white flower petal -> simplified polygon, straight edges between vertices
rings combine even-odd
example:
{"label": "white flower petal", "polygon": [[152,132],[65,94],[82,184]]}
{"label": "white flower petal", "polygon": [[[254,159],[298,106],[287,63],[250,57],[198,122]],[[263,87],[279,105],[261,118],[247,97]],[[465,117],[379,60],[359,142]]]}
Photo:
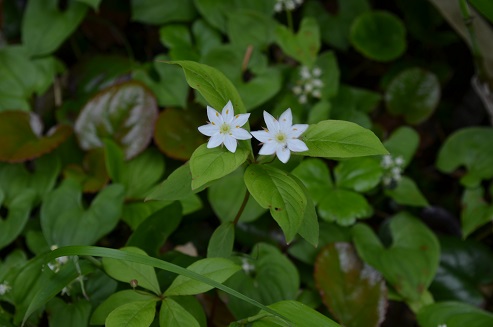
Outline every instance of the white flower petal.
{"label": "white flower petal", "polygon": [[236,150],[237,146],[237,142],[235,138],[233,136],[229,135],[225,135],[224,138],[224,144],[227,149],[231,152],[234,153]]}
{"label": "white flower petal", "polygon": [[224,134],[221,134],[220,133],[213,135],[209,140],[208,145],[207,143],[207,148],[214,148],[218,146],[223,143],[224,139]]}
{"label": "white flower petal", "polygon": [[263,113],[265,124],[266,122],[267,128],[268,130],[273,133],[277,133],[279,130],[279,122],[271,115],[268,112],[264,111]]}
{"label": "white flower petal", "polygon": [[286,131],[292,124],[292,113],[290,108],[287,109],[287,110],[283,112],[279,118],[280,130]]}
{"label": "white flower petal", "polygon": [[272,134],[266,131],[252,131],[251,134],[258,140],[263,143],[265,143],[273,141],[274,137]]}
{"label": "white flower petal", "polygon": [[205,125],[198,127],[199,132],[207,136],[212,136],[217,133],[219,132],[219,126],[210,124],[206,124],[208,125]]}
{"label": "white flower petal", "polygon": [[277,147],[278,149],[278,144],[275,142],[268,142],[263,145],[259,152],[260,155],[270,155],[276,153]]}
{"label": "white flower petal", "polygon": [[240,128],[232,128],[231,131],[232,135],[235,139],[244,140],[251,139],[252,137],[249,132],[244,129]]}
{"label": "white flower petal", "polygon": [[223,119],[219,112],[217,111],[213,108],[209,106],[207,106],[207,114],[208,118],[212,125],[221,126],[223,122]]}
{"label": "white flower petal", "polygon": [[290,129],[286,130],[286,134],[287,134],[289,138],[297,138],[306,131],[309,126],[308,124],[296,124],[289,128]]}
{"label": "white flower petal", "polygon": [[287,163],[290,157],[290,150],[283,146],[281,146],[277,148],[276,154],[279,160],[284,163]]}
{"label": "white flower petal", "polygon": [[231,123],[232,127],[240,127],[244,125],[248,120],[249,116],[250,118],[250,113],[246,114],[240,114],[236,115]]}
{"label": "white flower petal", "polygon": [[307,151],[308,149],[308,148],[304,142],[298,139],[289,139],[287,142],[288,149],[294,152],[300,152]]}
{"label": "white flower petal", "polygon": [[224,107],[222,111],[222,116],[225,122],[229,124],[233,121],[234,115],[234,110],[231,101],[228,101],[228,102]]}

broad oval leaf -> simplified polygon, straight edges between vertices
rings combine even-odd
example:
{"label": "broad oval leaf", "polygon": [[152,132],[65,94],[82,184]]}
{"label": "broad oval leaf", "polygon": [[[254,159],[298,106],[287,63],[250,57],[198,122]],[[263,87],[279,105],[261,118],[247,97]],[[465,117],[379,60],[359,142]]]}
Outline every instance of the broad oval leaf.
{"label": "broad oval leaf", "polygon": [[188,160],[191,156],[196,148],[202,144],[206,139],[202,134],[198,133],[197,128],[202,125],[204,125],[205,119],[198,111],[169,108],[161,112],[157,121],[154,133],[154,140],[161,151],[171,158],[181,160]]}
{"label": "broad oval leaf", "polygon": [[218,179],[234,171],[245,162],[249,154],[249,150],[244,147],[244,143],[240,143],[234,153],[229,152],[225,147],[218,147],[209,149],[205,143],[195,150],[190,159],[190,169],[192,177],[192,190],[196,189],[211,181]]}
{"label": "broad oval leaf", "polygon": [[375,155],[380,155],[387,154],[388,152],[373,132],[358,125],[347,121],[327,120],[314,125],[310,125],[306,132],[300,137],[310,149],[300,154],[314,157],[335,158],[345,158]]}
{"label": "broad oval leaf", "polygon": [[410,127],[404,126],[397,128],[383,144],[394,158],[401,156],[404,161],[403,167],[407,167],[411,161],[419,145],[420,139],[419,134],[415,130]]}
{"label": "broad oval leaf", "polygon": [[194,193],[193,192],[191,187],[192,181],[192,177],[189,162],[187,162],[173,171],[162,183],[154,188],[146,198],[146,201],[153,200],[169,201],[180,200],[184,199]]}
{"label": "broad oval leaf", "polygon": [[235,225],[231,222],[227,221],[218,226],[210,238],[207,250],[207,257],[230,257],[232,253],[234,244],[235,234]]}
{"label": "broad oval leaf", "polygon": [[171,298],[167,297],[162,301],[161,306],[159,318],[159,323],[160,327],[172,327],[179,326],[196,327],[200,327],[199,323],[192,314],[188,312],[185,308]]}
{"label": "broad oval leaf", "polygon": [[43,128],[41,119],[36,114],[22,111],[2,111],[0,114],[0,146],[0,161],[13,162],[21,162],[37,158],[54,150],[72,134],[72,129],[67,125],[61,125],[50,131],[46,137],[42,135]]}
{"label": "broad oval leaf", "polygon": [[157,104],[153,95],[148,89],[138,82],[128,82],[106,88],[85,104],[75,124],[75,130],[81,147],[86,150],[102,147],[104,138],[111,138],[123,147],[127,159],[134,157],[145,149],[149,143],[152,137],[154,125],[158,115]]}
{"label": "broad oval leaf", "polygon": [[350,38],[352,45],[362,54],[371,59],[384,62],[393,60],[401,56],[404,52],[406,48],[405,29],[404,25],[398,17],[388,12],[380,11],[370,11],[362,14],[356,18],[351,27]]}
{"label": "broad oval leaf", "polygon": [[118,307],[109,314],[105,322],[105,327],[149,327],[154,319],[156,308],[156,300],[152,300],[148,301],[139,301],[127,303],[122,305]]}
{"label": "broad oval leaf", "polygon": [[339,321],[349,327],[378,327],[384,321],[387,303],[387,289],[380,273],[362,261],[358,256],[353,246],[349,243],[332,243],[321,250],[315,263],[315,270],[314,275],[317,286],[324,303]]}
{"label": "broad oval leaf", "polygon": [[36,196],[35,190],[28,189],[14,196],[12,200],[7,203],[4,202],[5,197],[5,193],[0,186],[0,207],[8,210],[7,216],[0,215],[0,249],[11,243],[13,241],[20,235],[29,219],[32,208],[35,202]]}
{"label": "broad oval leaf", "polygon": [[[222,284],[225,281],[242,268],[230,260],[223,258],[206,258],[195,262],[186,269],[195,272],[211,279]],[[212,289],[213,287],[202,282],[181,275],[178,276],[164,293],[166,296],[179,295],[193,295],[206,292]]]}
{"label": "broad oval leaf", "polygon": [[436,236],[421,221],[407,213],[400,213],[390,219],[390,230],[393,241],[392,245],[386,249],[368,225],[359,224],[354,226],[352,232],[356,248],[361,258],[367,263],[379,271],[400,295],[409,302],[418,301],[431,283],[438,267],[440,247]]}
{"label": "broad oval leaf", "polygon": [[436,75],[428,71],[418,68],[409,68],[397,75],[390,83],[385,94],[385,99],[387,110],[394,115],[403,115],[408,123],[415,124],[421,123],[430,117],[439,103],[440,95],[440,84]]}
{"label": "broad oval leaf", "polygon": [[[468,237],[473,232],[481,226],[489,222],[493,221],[493,205],[488,203],[485,197],[484,191],[482,187],[465,189],[461,201],[462,206],[461,219],[463,236]],[[493,189],[492,191],[489,193],[493,193]]]}
{"label": "broad oval leaf", "polygon": [[320,203],[321,199],[333,188],[333,184],[330,172],[328,166],[322,159],[314,158],[306,158],[292,171],[292,174],[301,180],[306,187],[315,204]]}
{"label": "broad oval leaf", "polygon": [[67,303],[59,297],[55,297],[46,304],[46,312],[48,316],[49,326],[60,326],[83,327],[88,326],[90,313],[91,313],[92,307],[91,303],[84,299],[80,299],[71,303]]}
{"label": "broad oval leaf", "polygon": [[334,170],[337,186],[340,187],[354,190],[358,192],[367,192],[379,184],[383,173],[381,168],[379,162],[371,158],[354,158],[347,160],[341,161]]}
{"label": "broad oval leaf", "polygon": [[320,202],[318,208],[319,216],[323,219],[330,222],[335,222],[342,226],[348,226],[354,224],[357,219],[368,218],[374,213],[372,208],[363,195],[352,191],[341,189],[335,189],[325,194],[325,195]]}
{"label": "broad oval leaf", "polygon": [[283,231],[287,242],[291,242],[298,231],[302,223],[307,204],[305,193],[301,187],[289,174],[276,168],[265,165],[250,165],[245,172],[244,179],[249,192],[262,207],[270,210],[271,214]]}
{"label": "broad oval leaf", "polygon": [[99,239],[114,229],[121,215],[124,195],[124,189],[121,185],[115,184],[108,186],[99,193],[92,202],[89,208],[85,209],[81,200],[82,196],[81,187],[77,182],[69,179],[64,181],[59,187],[47,195],[41,207],[41,228],[46,239],[50,245],[64,246],[69,245],[92,245]]}
{"label": "broad oval leaf", "polygon": [[476,187],[483,179],[488,179],[493,177],[493,153],[491,150],[491,140],[493,140],[493,128],[489,127],[472,127],[462,129],[452,134],[443,144],[439,152],[436,165],[439,170],[446,173],[451,173],[461,166],[467,167],[467,174],[461,179],[461,183],[468,187]]}
{"label": "broad oval leaf", "polygon": [[[153,267],[137,263],[130,262],[125,260],[121,260],[109,258],[103,258],[102,262],[105,272],[111,277],[121,282],[128,283],[133,280],[137,281],[138,286],[150,290],[159,296],[161,293],[158,281]],[[127,247],[120,249],[123,251],[145,255],[146,255],[145,251],[134,247]]]}
{"label": "broad oval leaf", "polygon": [[392,198],[396,203],[403,205],[413,206],[420,207],[425,207],[430,205],[419,189],[413,180],[405,176],[397,182],[397,186],[392,189],[386,189],[385,194]]}
{"label": "broad oval leaf", "polygon": [[472,327],[484,327],[493,325],[493,314],[471,305],[459,302],[441,302],[429,305],[420,310],[417,316],[420,326],[425,327],[447,326],[448,327],[461,327],[465,326]]}
{"label": "broad oval leaf", "polygon": [[33,1],[28,3],[22,22],[22,42],[27,48],[30,54],[34,56],[46,55],[56,50],[63,42],[77,27],[84,17],[88,9],[88,6],[78,1],[72,1],[67,4],[66,10],[62,11],[59,8],[59,0],[45,0],[43,1]]}
{"label": "broad oval leaf", "polygon": [[182,0],[179,2],[164,2],[160,0],[131,0],[131,6],[132,20],[153,25],[159,25],[175,21],[191,21],[197,14],[192,0]]}

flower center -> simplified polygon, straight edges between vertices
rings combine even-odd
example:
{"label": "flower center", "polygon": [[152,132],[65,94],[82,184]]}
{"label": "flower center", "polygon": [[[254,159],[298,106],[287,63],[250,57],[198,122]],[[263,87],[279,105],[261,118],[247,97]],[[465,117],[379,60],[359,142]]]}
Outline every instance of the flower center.
{"label": "flower center", "polygon": [[275,139],[278,143],[286,143],[286,135],[284,133],[280,132],[281,133],[276,134]]}
{"label": "flower center", "polygon": [[220,133],[222,134],[226,134],[230,133],[231,128],[229,124],[225,123],[223,123],[220,128]]}

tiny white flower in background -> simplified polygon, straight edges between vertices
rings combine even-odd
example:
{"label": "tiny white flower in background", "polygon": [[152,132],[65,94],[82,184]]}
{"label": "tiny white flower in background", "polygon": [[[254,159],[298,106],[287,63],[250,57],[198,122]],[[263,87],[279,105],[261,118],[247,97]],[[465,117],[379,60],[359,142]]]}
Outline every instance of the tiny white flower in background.
{"label": "tiny white flower in background", "polygon": [[249,275],[256,270],[255,269],[254,265],[250,263],[248,259],[244,258],[242,258],[242,270],[248,275]]}
{"label": "tiny white flower in background", "polygon": [[381,166],[384,170],[384,175],[383,173],[382,181],[385,186],[391,186],[393,183],[398,182],[402,179],[402,175],[403,167],[405,160],[400,156],[394,158],[392,155],[383,155],[381,162]]}
{"label": "tiny white flower in background", "polygon": [[64,295],[68,295],[69,297],[70,293],[70,288],[67,286],[65,287],[61,290],[61,294],[62,296]]}
{"label": "tiny white flower in background", "polygon": [[324,85],[323,81],[319,78],[322,74],[322,70],[318,67],[314,67],[311,71],[307,66],[302,66],[299,71],[300,79],[296,83],[298,84],[292,88],[293,93],[298,96],[299,103],[303,104],[308,102],[308,97],[321,98],[322,94],[322,89]]}
{"label": "tiny white flower in background", "polygon": [[277,1],[274,7],[275,12],[280,12],[284,10],[290,11],[294,10],[297,6],[300,6],[303,2],[303,0],[277,0]]}
{"label": "tiny white flower in background", "polygon": [[207,112],[209,124],[198,127],[198,130],[203,134],[210,137],[206,148],[213,148],[223,144],[230,152],[235,153],[237,146],[237,140],[246,140],[251,138],[250,133],[241,127],[248,121],[250,114],[239,114],[235,116],[233,107],[230,100],[224,107],[221,114],[211,107],[207,106]]}
{"label": "tiny white flower in background", "polygon": [[447,327],[447,325],[445,324],[441,324],[436,327]]}
{"label": "tiny white flower in background", "polygon": [[5,281],[1,284],[0,285],[0,296],[4,295],[10,291],[11,289],[11,287],[7,281]]}
{"label": "tiny white flower in background", "polygon": [[298,124],[292,125],[292,113],[290,107],[279,117],[279,121],[275,119],[275,118],[264,110],[264,118],[267,128],[262,131],[255,131],[251,133],[256,139],[263,143],[263,145],[259,152],[260,155],[267,155],[276,154],[281,162],[285,163],[289,160],[291,151],[296,152],[308,151],[308,148],[304,142],[298,139],[306,130],[309,126],[306,124]]}

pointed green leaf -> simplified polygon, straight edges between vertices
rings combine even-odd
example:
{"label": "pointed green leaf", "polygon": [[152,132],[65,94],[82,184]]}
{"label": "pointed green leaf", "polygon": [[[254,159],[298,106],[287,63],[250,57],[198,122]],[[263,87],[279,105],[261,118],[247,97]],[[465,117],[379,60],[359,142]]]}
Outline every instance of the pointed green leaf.
{"label": "pointed green leaf", "polygon": [[321,218],[329,222],[336,222],[340,225],[347,226],[354,224],[357,219],[369,218],[373,213],[373,209],[367,201],[365,197],[358,193],[352,191],[341,189],[335,189],[325,194],[318,207],[318,212]]}
{"label": "pointed green leaf", "polygon": [[72,303],[66,303],[61,299],[56,297],[47,303],[46,310],[50,327],[62,327],[66,326],[77,327],[84,327],[88,326],[89,318],[92,308],[91,303],[84,299],[82,299]]}
{"label": "pointed green leaf", "polygon": [[334,170],[337,186],[342,188],[351,189],[360,192],[367,192],[379,184],[383,173],[379,162],[373,158],[355,158],[347,160],[341,161]]}
{"label": "pointed green leaf", "polygon": [[302,223],[300,226],[298,233],[301,236],[307,241],[315,248],[318,246],[319,238],[319,227],[318,218],[314,203],[310,195],[308,190],[303,183],[303,182],[296,177],[297,176],[291,176],[298,184],[303,190],[307,200],[307,204],[305,209]]}
{"label": "pointed green leaf", "polygon": [[153,25],[160,25],[174,21],[191,21],[196,15],[196,10],[193,3],[193,0],[182,0],[179,2],[164,2],[160,0],[132,0],[131,3],[132,20]]}
{"label": "pointed green leaf", "polygon": [[[232,276],[232,275],[242,268],[230,260],[222,258],[206,258],[195,262],[187,268],[189,270],[210,278],[215,281],[222,283]],[[166,296],[179,295],[193,295],[203,293],[213,288],[213,287],[185,276],[179,275],[164,293]]]}
{"label": "pointed green leaf", "polygon": [[345,158],[375,155],[380,155],[387,154],[388,152],[373,132],[358,125],[353,123],[344,121],[326,120],[314,125],[310,125],[307,131],[303,134],[301,138],[305,143],[309,150],[300,154],[314,157],[337,158]]}
{"label": "pointed green leaf", "polygon": [[193,315],[189,313],[186,309],[172,299],[172,298],[166,297],[162,302],[160,311],[159,320],[160,327],[168,327],[183,326],[198,327],[200,326],[198,322]]}
{"label": "pointed green leaf", "polygon": [[464,326],[473,327],[484,327],[493,325],[493,314],[471,305],[459,302],[442,302],[440,303],[436,303],[425,307],[419,311],[417,316],[420,326],[425,327],[447,326],[448,327],[460,327]]}
{"label": "pointed green leaf", "polygon": [[484,191],[482,187],[471,189],[465,189],[461,202],[462,206],[461,219],[463,237],[467,237],[473,232],[481,226],[493,220],[493,206],[486,201]]}
{"label": "pointed green leaf", "polygon": [[415,130],[407,126],[403,126],[396,129],[387,140],[383,143],[386,148],[394,158],[400,156],[404,159],[404,163],[403,167],[407,167],[411,161],[419,145],[420,139],[419,134]]}
{"label": "pointed green leaf", "polygon": [[[137,281],[138,286],[154,292],[155,294],[160,295],[161,293],[158,281],[157,280],[156,274],[153,268],[146,265],[120,260],[108,258],[104,258],[102,262],[104,270],[108,275],[117,280],[125,283],[129,283],[133,280]],[[120,249],[123,251],[145,255],[147,254],[141,249],[133,247],[128,247]]]}
{"label": "pointed green leaf", "polygon": [[192,179],[192,174],[191,174],[189,162],[187,162],[173,171],[162,183],[154,188],[146,198],[146,201],[154,200],[167,201],[181,200],[194,193],[193,192],[191,187]]}
{"label": "pointed green leaf", "polygon": [[301,226],[307,204],[307,200],[304,191],[292,177],[287,173],[279,169],[264,165],[249,165],[244,176],[245,183],[250,193],[261,206],[270,210],[271,214],[283,231],[287,242],[291,242]]}
{"label": "pointed green leaf", "polygon": [[152,300],[150,301],[140,301],[128,303],[118,307],[109,314],[105,322],[105,327],[149,327],[154,319],[156,308],[156,300]]}
{"label": "pointed green leaf", "polygon": [[293,175],[297,177],[303,182],[315,204],[320,203],[321,199],[333,188],[332,181],[329,169],[326,164],[322,159],[314,158],[307,158],[302,161],[292,172]]}
{"label": "pointed green leaf", "polygon": [[395,188],[391,189],[386,189],[384,193],[390,197],[399,204],[412,206],[423,207],[429,206],[428,202],[419,189],[413,180],[405,176],[403,176]]}
{"label": "pointed green leaf", "polygon": [[207,258],[216,257],[224,257],[226,258],[231,256],[233,249],[234,242],[235,236],[235,225],[231,222],[228,221],[221,224],[214,232],[210,238],[207,250]]}
{"label": "pointed green leaf", "polygon": [[235,153],[231,153],[225,147],[218,147],[209,149],[205,143],[195,150],[190,160],[190,169],[192,176],[192,189],[196,189],[206,184],[207,183],[225,176],[234,171],[245,162],[249,154],[249,150],[240,144],[238,146]]}

